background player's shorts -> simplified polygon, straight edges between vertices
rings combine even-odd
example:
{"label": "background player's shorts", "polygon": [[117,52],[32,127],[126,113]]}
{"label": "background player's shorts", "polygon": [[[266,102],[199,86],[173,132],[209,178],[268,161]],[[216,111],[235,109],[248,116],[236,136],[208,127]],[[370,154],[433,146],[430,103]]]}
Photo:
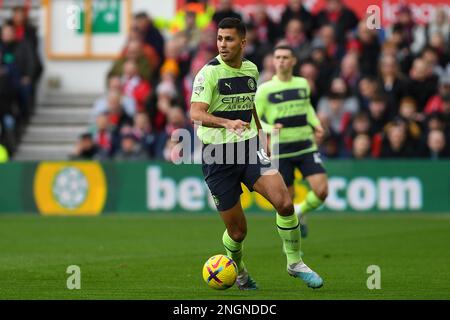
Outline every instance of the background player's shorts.
{"label": "background player's shorts", "polygon": [[[270,164],[266,165],[262,164],[259,158],[255,156],[255,160],[250,164],[249,157],[248,148],[246,148],[246,154],[240,156],[245,156],[245,164],[218,164],[214,163],[210,164],[203,162],[202,165],[202,169],[205,180],[210,190],[217,208],[220,211],[224,211],[232,208],[238,202],[243,191],[242,192],[241,182],[251,191],[253,191],[253,186],[262,175],[265,169],[270,167]],[[256,152],[256,150],[250,150],[250,152]],[[206,148],[204,144],[203,149]]]}
{"label": "background player's shorts", "polygon": [[314,174],[325,173],[327,172],[322,165],[322,161],[319,152],[312,152],[289,158],[283,158],[279,159],[279,171],[288,187],[292,185],[294,181],[294,171],[297,166],[301,172],[304,178]]}

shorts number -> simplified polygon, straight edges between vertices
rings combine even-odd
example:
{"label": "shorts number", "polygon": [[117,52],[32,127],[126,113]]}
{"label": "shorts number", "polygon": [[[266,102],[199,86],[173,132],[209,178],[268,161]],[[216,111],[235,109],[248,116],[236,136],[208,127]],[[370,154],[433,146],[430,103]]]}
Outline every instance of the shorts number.
{"label": "shorts number", "polygon": [[320,164],[322,163],[322,161],[320,157],[320,153],[315,153],[313,154],[314,160],[314,162]]}

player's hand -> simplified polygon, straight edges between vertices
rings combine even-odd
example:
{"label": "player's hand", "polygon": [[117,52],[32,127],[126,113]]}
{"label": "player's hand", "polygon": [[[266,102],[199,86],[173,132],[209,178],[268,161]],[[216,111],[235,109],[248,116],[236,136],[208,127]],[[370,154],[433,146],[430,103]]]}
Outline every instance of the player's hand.
{"label": "player's hand", "polygon": [[275,123],[272,128],[272,133],[270,134],[274,135],[278,135],[280,130],[281,130],[282,127],[283,129],[283,125],[280,123]]}
{"label": "player's hand", "polygon": [[314,128],[316,139],[316,140],[320,141],[324,138],[325,132],[321,125],[318,125],[318,126]]}
{"label": "player's hand", "polygon": [[273,126],[273,129],[278,130],[282,129],[283,128],[283,124],[279,123],[275,123]]}
{"label": "player's hand", "polygon": [[250,124],[247,122],[237,119],[235,120],[230,120],[226,122],[225,128],[236,134],[240,137],[242,136],[242,132],[246,129],[248,129],[250,128]]}

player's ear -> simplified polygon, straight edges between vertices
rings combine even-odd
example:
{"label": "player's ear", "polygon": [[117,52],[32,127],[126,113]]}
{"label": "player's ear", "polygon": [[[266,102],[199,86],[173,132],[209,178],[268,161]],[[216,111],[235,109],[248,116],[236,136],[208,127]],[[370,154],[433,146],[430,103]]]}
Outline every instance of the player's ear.
{"label": "player's ear", "polygon": [[295,66],[296,65],[298,60],[296,56],[293,56],[293,65]]}
{"label": "player's ear", "polygon": [[241,48],[244,49],[246,45],[247,41],[246,42],[246,38],[242,38],[241,41]]}

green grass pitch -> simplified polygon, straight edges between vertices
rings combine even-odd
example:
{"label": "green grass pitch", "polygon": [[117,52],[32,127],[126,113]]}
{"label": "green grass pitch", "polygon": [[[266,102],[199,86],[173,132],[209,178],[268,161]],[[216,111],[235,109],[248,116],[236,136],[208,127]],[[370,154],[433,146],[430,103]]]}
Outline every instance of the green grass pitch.
{"label": "green grass pitch", "polygon": [[[221,243],[223,224],[218,215],[124,215],[107,215],[96,217],[50,217],[5,215],[0,217],[0,299],[234,299],[450,299],[450,215],[363,215],[309,214],[310,236],[302,242],[305,262],[322,276],[325,282],[324,287],[318,290],[309,289],[300,281],[288,276],[280,240],[276,232],[274,215],[248,215],[248,233],[245,245],[245,260],[248,268],[261,290],[250,292],[241,292],[235,287],[222,291],[211,290],[203,281],[201,274],[203,263],[212,255],[224,252]],[[81,290],[68,290],[66,286],[68,265],[78,265],[81,269]],[[369,265],[378,265],[381,269],[381,290],[369,290],[365,284],[369,276],[366,272]]]}

